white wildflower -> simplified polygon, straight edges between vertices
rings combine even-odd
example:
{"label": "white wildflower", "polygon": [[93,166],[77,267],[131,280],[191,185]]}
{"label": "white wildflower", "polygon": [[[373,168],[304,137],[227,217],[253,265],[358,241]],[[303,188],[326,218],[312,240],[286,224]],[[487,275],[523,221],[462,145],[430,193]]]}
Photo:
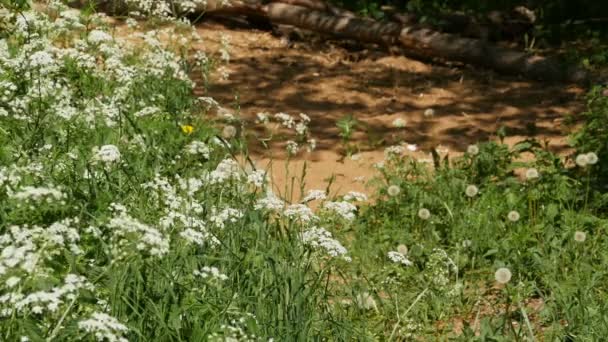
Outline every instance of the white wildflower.
{"label": "white wildflower", "polygon": [[344,195],[343,198],[345,201],[352,201],[363,202],[368,200],[368,198],[366,194],[359,192],[353,191],[351,191]]}
{"label": "white wildflower", "polygon": [[285,205],[285,202],[275,195],[272,191],[268,190],[266,193],[266,197],[262,198],[258,200],[254,207],[257,210],[264,209],[272,211],[278,211],[283,209]]}
{"label": "white wildflower", "polygon": [[389,251],[388,254],[388,258],[394,263],[400,264],[406,266],[411,266],[413,263],[403,254],[399,252],[393,251]]}
{"label": "white wildflower", "polygon": [[78,322],[78,328],[85,331],[85,332],[93,334],[98,341],[124,342],[128,342],[128,340],[122,336],[129,330],[126,326],[118,321],[117,319],[104,313],[96,312],[92,314],[90,319],[85,320]]}
{"label": "white wildflower", "polygon": [[221,273],[218,268],[215,267],[203,266],[200,271],[196,270],[192,273],[196,276],[200,276],[202,278],[211,278],[216,279],[222,281],[227,280],[228,278],[225,274]]}
{"label": "white wildflower", "polygon": [[292,156],[296,155],[298,151],[298,144],[294,141],[289,140],[286,144],[286,149],[289,155]]}
{"label": "white wildflower", "polygon": [[97,44],[105,42],[108,42],[113,40],[112,36],[106,32],[99,30],[92,30],[89,34],[87,38],[88,42],[92,43],[93,44]]}
{"label": "white wildflower", "polygon": [[328,197],[327,196],[326,192],[323,190],[309,190],[307,194],[301,201],[302,203],[306,203],[311,201],[320,200],[324,200]]}
{"label": "white wildflower", "polygon": [[194,155],[200,155],[204,157],[205,159],[209,159],[211,150],[209,146],[203,142],[199,141],[192,141],[192,142],[187,145],[186,144],[185,150],[187,154]]}
{"label": "white wildflower", "polygon": [[332,234],[323,228],[319,227],[313,227],[303,232],[302,236],[302,240],[305,244],[310,246],[314,248],[322,248],[328,254],[333,257],[341,257],[345,260],[350,262],[351,258],[346,255],[347,251],[340,242],[332,238]]}
{"label": "white wildflower", "polygon": [[284,210],[283,215],[291,219],[295,220],[299,220],[303,222],[310,222],[318,219],[314,214],[310,208],[303,204],[291,204]]}
{"label": "white wildflower", "polygon": [[357,209],[356,206],[349,202],[343,201],[338,202],[334,202],[328,201],[323,204],[323,208],[333,212],[337,214],[344,219],[348,221],[351,221],[355,219],[355,213]]}
{"label": "white wildflower", "polygon": [[429,108],[424,111],[424,116],[427,117],[431,117],[435,115],[435,110],[431,108]]}
{"label": "white wildflower", "polygon": [[266,180],[266,172],[263,170],[257,170],[250,172],[247,176],[247,181],[248,183],[253,185],[256,187],[262,187]]}
{"label": "white wildflower", "polygon": [[118,148],[114,145],[104,145],[100,147],[94,147],[92,151],[93,153],[92,161],[94,164],[100,162],[106,165],[114,164],[119,162],[121,158],[121,154]]}

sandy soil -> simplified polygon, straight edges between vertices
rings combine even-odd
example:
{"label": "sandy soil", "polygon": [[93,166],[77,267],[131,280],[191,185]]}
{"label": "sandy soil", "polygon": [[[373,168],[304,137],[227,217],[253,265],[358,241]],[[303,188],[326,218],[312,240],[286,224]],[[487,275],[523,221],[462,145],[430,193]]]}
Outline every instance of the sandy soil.
{"label": "sandy soil", "polygon": [[[260,165],[269,165],[269,156],[273,155],[272,174],[279,189],[301,169],[305,160],[307,165],[306,189],[323,189],[333,177],[333,191],[364,190],[364,181],[374,174],[372,164],[383,159],[383,149],[399,141],[415,144],[419,150],[410,153],[419,158],[429,158],[429,150],[438,146],[452,155],[460,153],[470,144],[491,139],[500,126],[506,126],[509,143],[531,136],[549,141],[551,148],[558,152],[567,152],[567,127],[561,124],[566,115],[582,111],[584,89],[574,86],[538,83],[515,77],[507,77],[473,67],[426,63],[405,57],[401,53],[371,48],[347,49],[330,42],[294,42],[267,32],[203,22],[197,29],[206,42],[202,49],[214,51],[219,44],[219,33],[231,36],[231,60],[228,67],[232,72],[228,80],[214,83],[207,93],[199,89],[199,95],[212,96],[225,106],[239,107],[241,116],[254,131],[261,129],[254,123],[256,112],[299,114],[306,113],[312,120],[310,127],[312,135],[318,142],[316,152],[299,155],[290,165],[288,178],[285,173],[283,146],[279,144],[266,150],[254,138],[249,139],[253,159]],[[352,140],[360,152],[355,159],[345,158],[336,121],[350,113],[363,124]],[[407,120],[406,128],[393,128],[392,123],[397,117]],[[436,112],[430,117],[423,114],[430,107]]]}

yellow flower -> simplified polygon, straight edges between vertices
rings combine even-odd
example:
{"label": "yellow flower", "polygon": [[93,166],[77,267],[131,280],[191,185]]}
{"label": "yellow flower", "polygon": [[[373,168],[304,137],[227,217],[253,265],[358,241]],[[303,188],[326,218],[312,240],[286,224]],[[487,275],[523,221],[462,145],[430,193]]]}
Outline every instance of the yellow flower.
{"label": "yellow flower", "polygon": [[181,128],[182,132],[186,134],[190,134],[194,131],[194,127],[190,125],[182,125]]}

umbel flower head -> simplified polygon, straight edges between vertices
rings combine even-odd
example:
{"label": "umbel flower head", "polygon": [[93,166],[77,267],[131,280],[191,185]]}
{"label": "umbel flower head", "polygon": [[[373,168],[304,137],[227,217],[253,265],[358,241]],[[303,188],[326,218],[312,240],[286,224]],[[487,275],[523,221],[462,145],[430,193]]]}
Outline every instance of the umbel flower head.
{"label": "umbel flower head", "polygon": [[499,268],[495,273],[495,279],[498,283],[502,284],[506,284],[510,281],[512,276],[511,271],[507,268],[502,267],[504,268]]}

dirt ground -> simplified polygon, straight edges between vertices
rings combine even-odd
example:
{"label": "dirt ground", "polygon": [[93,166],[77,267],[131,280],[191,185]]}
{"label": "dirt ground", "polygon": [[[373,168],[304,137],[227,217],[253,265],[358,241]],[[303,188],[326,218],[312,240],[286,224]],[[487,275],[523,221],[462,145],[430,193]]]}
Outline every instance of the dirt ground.
{"label": "dirt ground", "polygon": [[[400,140],[417,146],[417,151],[407,151],[418,158],[429,159],[429,150],[436,147],[451,155],[461,153],[469,144],[492,139],[500,126],[505,126],[510,144],[529,136],[548,141],[555,152],[567,152],[567,128],[562,124],[565,116],[582,112],[584,89],[574,86],[535,82],[515,77],[508,77],[472,67],[423,62],[405,57],[399,52],[390,52],[385,49],[363,48],[349,49],[330,42],[289,41],[286,37],[273,36],[270,32],[216,23],[201,23],[197,30],[205,41],[203,49],[215,51],[220,42],[219,33],[230,35],[231,42],[230,77],[225,81],[216,81],[206,94],[199,88],[199,95],[211,96],[227,107],[239,106],[241,117],[256,131],[255,116],[258,112],[299,114],[305,112],[312,120],[310,126],[312,137],[318,140],[316,152],[302,154],[290,162],[288,178],[300,173],[305,161],[307,166],[306,189],[324,189],[333,175],[332,192],[365,191],[364,183],[374,174],[372,165],[383,159],[383,149]],[[283,189],[287,178],[282,144],[265,150],[257,140],[249,139],[253,158],[259,166],[267,167],[272,154],[272,175],[278,189]],[[351,141],[360,149],[355,158],[344,158],[344,152],[336,122],[349,113],[363,123]],[[407,121],[406,128],[394,128],[391,122],[401,117]],[[427,109],[434,109],[434,116],[423,115]]]}

